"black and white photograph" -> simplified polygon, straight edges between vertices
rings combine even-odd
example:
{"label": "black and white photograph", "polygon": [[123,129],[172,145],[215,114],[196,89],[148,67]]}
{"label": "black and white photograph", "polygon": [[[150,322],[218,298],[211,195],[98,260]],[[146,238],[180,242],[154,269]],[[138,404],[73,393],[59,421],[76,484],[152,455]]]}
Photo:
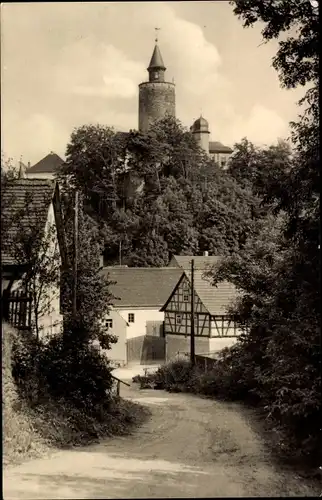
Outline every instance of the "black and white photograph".
{"label": "black and white photograph", "polygon": [[183,1],[47,2],[1,2],[1,251],[3,496],[4,500],[269,497],[322,497],[321,310],[319,67],[319,0],[187,0]]}

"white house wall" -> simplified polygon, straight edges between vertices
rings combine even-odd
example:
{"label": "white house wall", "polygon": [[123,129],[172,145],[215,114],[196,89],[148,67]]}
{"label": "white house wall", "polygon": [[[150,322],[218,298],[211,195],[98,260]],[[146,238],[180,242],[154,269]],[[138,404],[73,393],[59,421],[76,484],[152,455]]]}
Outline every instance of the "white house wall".
{"label": "white house wall", "polygon": [[222,337],[223,338],[216,337],[218,338],[210,338],[209,341],[209,352],[214,352],[219,351],[225,348],[233,346],[237,341],[237,337],[232,337],[228,338]]}
{"label": "white house wall", "polygon": [[[60,313],[60,286],[53,286],[49,288],[50,304],[50,311],[39,319],[39,325],[42,330],[42,335],[47,336],[51,336],[56,334],[60,332],[62,325],[63,317]],[[55,249],[59,248],[58,240],[57,235],[57,229],[55,223],[55,218],[53,205],[51,202],[48,212],[47,222],[46,223],[45,234],[47,234],[51,227],[54,225],[56,230],[54,240],[51,244],[48,253],[49,256],[53,256],[55,252]],[[59,262],[59,266],[62,264]]]}
{"label": "white house wall", "polygon": [[146,326],[148,321],[164,321],[164,313],[159,311],[159,308],[142,309],[136,308],[129,308],[123,309],[117,308],[119,313],[126,322],[128,322],[128,317],[129,313],[134,314],[135,318],[135,323],[129,323],[129,326],[127,326],[127,339],[138,337],[146,334]]}
{"label": "white house wall", "polygon": [[111,319],[113,323],[111,328],[108,331],[119,339],[116,344],[111,344],[111,349],[102,351],[107,357],[109,359],[115,363],[119,364],[123,366],[127,362],[126,339],[126,323],[124,320],[116,310],[111,310],[105,321]]}

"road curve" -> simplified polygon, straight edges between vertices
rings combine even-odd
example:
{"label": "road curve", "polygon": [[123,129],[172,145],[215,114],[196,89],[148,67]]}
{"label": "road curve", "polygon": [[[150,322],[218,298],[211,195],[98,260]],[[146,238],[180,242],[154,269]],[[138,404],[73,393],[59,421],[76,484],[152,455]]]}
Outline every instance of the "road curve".
{"label": "road curve", "polygon": [[58,452],[49,457],[37,459],[18,466],[5,468],[3,476],[3,495],[5,500],[21,499],[132,498],[228,497],[263,496],[315,496],[319,493],[302,479],[287,471],[278,470],[263,442],[250,425],[247,415],[238,405],[213,401],[186,394],[169,394],[162,391],[140,390],[133,387],[124,389],[124,396],[148,405],[152,412],[151,419],[130,436],[114,438],[85,448]]}

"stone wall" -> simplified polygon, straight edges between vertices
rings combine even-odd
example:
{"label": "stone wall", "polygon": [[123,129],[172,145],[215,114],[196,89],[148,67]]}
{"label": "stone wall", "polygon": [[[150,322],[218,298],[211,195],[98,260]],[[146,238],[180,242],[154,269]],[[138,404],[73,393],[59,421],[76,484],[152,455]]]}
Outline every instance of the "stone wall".
{"label": "stone wall", "polygon": [[147,82],[139,84],[139,131],[146,132],[151,124],[155,121],[167,115],[175,116],[175,86],[173,83],[159,82]]}

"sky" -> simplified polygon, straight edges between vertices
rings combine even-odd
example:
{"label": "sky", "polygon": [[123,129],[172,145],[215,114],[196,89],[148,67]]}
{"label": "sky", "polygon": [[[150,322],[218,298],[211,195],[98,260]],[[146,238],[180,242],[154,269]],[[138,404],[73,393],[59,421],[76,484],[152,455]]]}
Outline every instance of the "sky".
{"label": "sky", "polygon": [[1,44],[2,70],[1,79],[1,100],[2,150],[6,157],[33,165],[52,150],[64,158],[70,135],[75,128],[85,124],[104,124],[124,131],[138,128],[138,84],[147,80],[147,67],[154,49],[155,27],[159,27],[159,46],[165,63],[167,80],[176,84],[176,116],[187,128],[202,114],[209,122],[210,140],[219,141],[231,146],[245,137],[257,144],[272,144],[279,138],[287,138],[289,131],[289,121],[296,119],[298,112],[296,103],[303,93],[300,89],[283,90],[271,62],[278,48],[276,40],[263,45],[261,34],[262,25],[247,29],[234,14],[232,6],[227,1],[205,2],[199,1],[193,2],[20,3],[2,3]]}

